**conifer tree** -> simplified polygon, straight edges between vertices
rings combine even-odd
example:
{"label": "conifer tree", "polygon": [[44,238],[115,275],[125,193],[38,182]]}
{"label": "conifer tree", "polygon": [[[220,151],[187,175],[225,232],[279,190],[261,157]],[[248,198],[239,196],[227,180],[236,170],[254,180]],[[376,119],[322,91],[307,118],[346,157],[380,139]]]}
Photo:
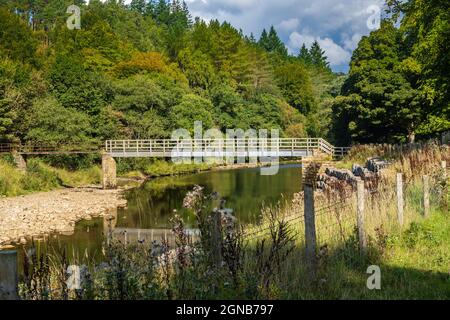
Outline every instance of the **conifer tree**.
{"label": "conifer tree", "polygon": [[320,68],[327,69],[329,69],[329,63],[325,54],[325,52],[320,46],[317,40],[316,39],[312,45],[309,51],[309,55],[311,59],[311,63],[316,66]]}
{"label": "conifer tree", "polygon": [[308,49],[307,48],[305,44],[304,43],[300,49],[300,51],[298,57],[300,61],[307,65],[310,65],[312,62],[311,56]]}

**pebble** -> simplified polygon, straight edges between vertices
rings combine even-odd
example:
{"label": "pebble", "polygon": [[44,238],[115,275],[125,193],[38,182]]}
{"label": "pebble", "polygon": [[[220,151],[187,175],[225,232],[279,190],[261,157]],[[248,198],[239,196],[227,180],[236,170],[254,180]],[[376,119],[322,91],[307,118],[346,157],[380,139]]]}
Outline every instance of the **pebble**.
{"label": "pebble", "polygon": [[10,198],[3,198],[0,202],[0,246],[3,246],[15,243],[25,244],[28,237],[32,237],[38,235],[42,236],[54,232],[59,233],[63,232],[68,233],[73,233],[76,222],[82,220],[104,215],[106,211],[126,206],[126,201],[122,198],[120,190],[106,191],[99,189],[67,189]]}

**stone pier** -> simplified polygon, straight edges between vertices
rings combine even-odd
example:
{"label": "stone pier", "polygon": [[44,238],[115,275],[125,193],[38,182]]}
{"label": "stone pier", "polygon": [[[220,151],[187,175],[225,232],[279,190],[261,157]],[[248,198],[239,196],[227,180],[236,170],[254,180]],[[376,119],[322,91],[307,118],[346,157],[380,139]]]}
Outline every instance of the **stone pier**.
{"label": "stone pier", "polygon": [[116,162],[113,157],[105,153],[103,154],[102,155],[102,181],[103,189],[116,189],[117,185],[116,172]]}
{"label": "stone pier", "polygon": [[23,156],[24,155],[22,155],[16,151],[14,151],[11,153],[15,163],[18,169],[22,171],[26,171],[27,165],[25,160]]}

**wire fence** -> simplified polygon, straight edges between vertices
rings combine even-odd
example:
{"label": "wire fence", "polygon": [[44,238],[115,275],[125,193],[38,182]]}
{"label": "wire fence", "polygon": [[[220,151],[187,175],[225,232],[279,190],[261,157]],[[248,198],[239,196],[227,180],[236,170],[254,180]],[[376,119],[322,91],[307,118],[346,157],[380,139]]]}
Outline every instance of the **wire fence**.
{"label": "wire fence", "polygon": [[[296,210],[296,214],[279,217],[277,219],[292,228],[296,243],[307,246],[312,243],[314,245],[315,259],[321,259],[321,255],[328,254],[330,250],[334,250],[333,255],[340,258],[353,259],[349,252],[348,248],[361,250],[361,254],[366,254],[368,238],[379,241],[387,232],[404,228],[416,219],[429,217],[431,207],[440,205],[448,196],[448,180],[446,163],[442,162],[442,171],[438,177],[428,175],[424,175],[421,181],[405,179],[403,173],[397,173],[395,181],[388,181],[369,189],[364,188],[364,181],[359,181],[361,188],[354,188],[350,195],[339,197],[330,200],[323,197],[317,197],[318,191],[313,191],[313,196],[308,198],[304,195],[304,207]],[[271,224],[267,222],[242,235],[247,242],[269,238],[276,230],[276,222]],[[313,232],[308,232],[307,220],[308,216],[313,217]],[[436,192],[438,185],[444,191]],[[312,208],[312,212],[307,213],[308,208]],[[305,203],[312,200],[312,205]],[[318,208],[313,208],[315,203]]]}

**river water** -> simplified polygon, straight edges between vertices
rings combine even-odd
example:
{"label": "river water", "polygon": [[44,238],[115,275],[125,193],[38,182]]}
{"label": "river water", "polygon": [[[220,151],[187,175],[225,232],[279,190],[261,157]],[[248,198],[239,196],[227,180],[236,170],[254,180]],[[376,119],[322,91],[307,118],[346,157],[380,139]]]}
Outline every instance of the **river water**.
{"label": "river water", "polygon": [[[182,176],[152,179],[138,188],[127,191],[128,208],[117,210],[117,217],[114,221],[115,229],[122,230],[127,230],[130,237],[134,230],[138,232],[157,236],[165,232],[170,232],[170,219],[176,213],[182,217],[187,228],[195,228],[195,218],[193,214],[182,208],[183,199],[188,191],[192,190],[194,185],[204,186],[207,192],[218,192],[226,201],[226,207],[234,210],[234,214],[241,223],[249,223],[257,221],[264,206],[272,206],[278,203],[283,204],[292,199],[294,193],[299,192],[301,188],[301,168],[299,164],[281,165],[278,174],[271,176],[260,175],[260,168],[224,170],[212,171]],[[64,248],[69,257],[74,255],[79,262],[82,258],[96,259],[101,257],[106,221],[102,218],[78,222],[73,235],[55,235],[50,237],[49,242],[53,247]]]}

